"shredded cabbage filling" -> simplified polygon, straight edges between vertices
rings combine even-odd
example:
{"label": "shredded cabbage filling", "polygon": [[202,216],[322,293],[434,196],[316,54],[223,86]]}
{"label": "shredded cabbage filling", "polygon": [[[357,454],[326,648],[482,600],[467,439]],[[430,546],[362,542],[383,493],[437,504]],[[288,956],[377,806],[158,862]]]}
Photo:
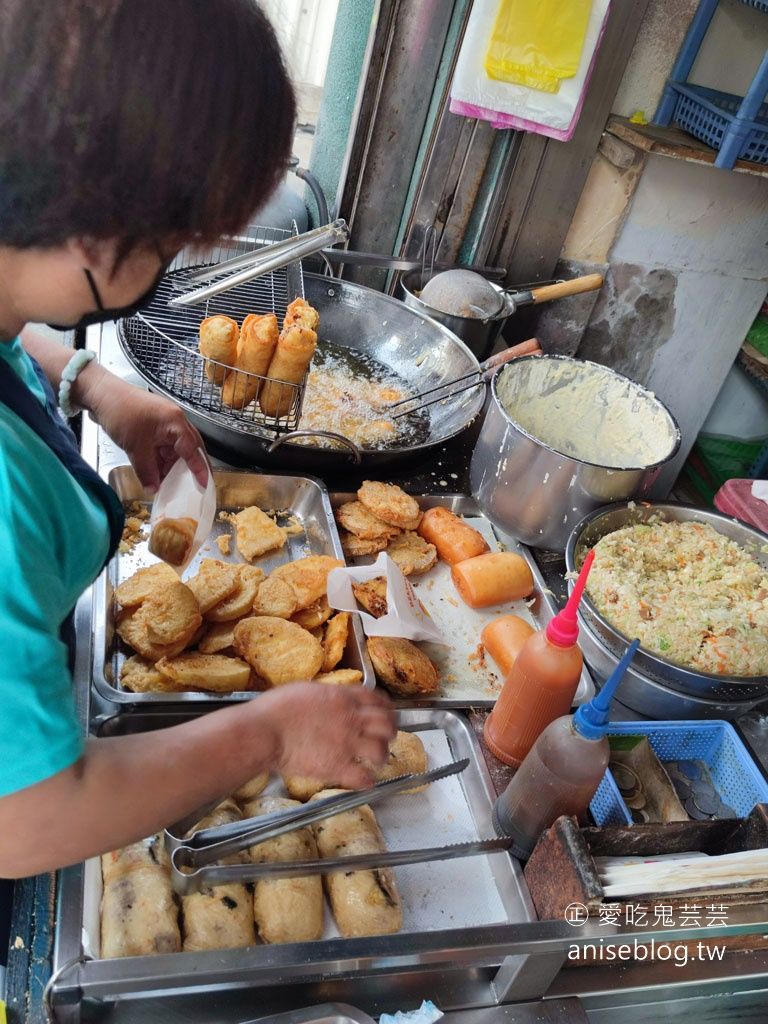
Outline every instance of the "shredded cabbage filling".
{"label": "shredded cabbage filling", "polygon": [[705,523],[657,521],[629,526],[606,535],[595,545],[595,558],[585,590],[602,617],[629,638],[638,637],[646,651],[695,671],[740,676],[768,675],[768,573],[744,548]]}

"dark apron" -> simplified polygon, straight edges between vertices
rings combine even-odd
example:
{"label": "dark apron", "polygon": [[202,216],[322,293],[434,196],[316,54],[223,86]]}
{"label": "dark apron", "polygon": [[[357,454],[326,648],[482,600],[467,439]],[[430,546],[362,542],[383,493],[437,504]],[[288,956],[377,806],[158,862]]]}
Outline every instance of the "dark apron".
{"label": "dark apron", "polygon": [[[55,397],[50,383],[38,363],[32,360],[36,372],[45,392],[45,407],[28,388],[6,361],[0,357],[0,402],[17,414],[51,449],[73,476],[101,501],[107,514],[110,538],[109,549],[104,565],[111,559],[120,541],[124,526],[124,512],[120,501],[116,494],[83,459],[78,449],[75,434],[58,413]],[[14,883],[0,878],[0,965],[6,965]],[[61,638],[68,646],[70,671],[74,665],[75,644],[74,617],[71,610],[61,627]]]}
{"label": "dark apron", "polygon": [[12,368],[4,359],[0,359],[0,402],[13,411],[45,442],[73,476],[101,501],[107,514],[110,537],[109,550],[104,565],[109,561],[119,545],[124,527],[124,510],[118,497],[111,487],[102,480],[97,473],[83,458],[78,449],[75,434],[59,414],[52,387],[39,364],[32,358],[32,363],[45,393],[45,407],[41,404],[37,396],[30,391]]}

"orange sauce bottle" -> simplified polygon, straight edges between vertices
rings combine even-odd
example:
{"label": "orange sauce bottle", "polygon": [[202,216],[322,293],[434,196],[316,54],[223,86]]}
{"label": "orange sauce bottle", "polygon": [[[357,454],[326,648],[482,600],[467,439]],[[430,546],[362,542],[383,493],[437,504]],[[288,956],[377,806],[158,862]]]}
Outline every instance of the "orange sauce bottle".
{"label": "orange sauce bottle", "polygon": [[573,702],[583,667],[582,653],[577,644],[578,628],[576,613],[594,557],[594,551],[589,551],[574,589],[564,609],[551,620],[543,631],[537,631],[526,641],[515,660],[494,707],[485,723],[484,738],[491,752],[502,761],[514,767],[518,767],[544,729],[555,719],[568,714]]}

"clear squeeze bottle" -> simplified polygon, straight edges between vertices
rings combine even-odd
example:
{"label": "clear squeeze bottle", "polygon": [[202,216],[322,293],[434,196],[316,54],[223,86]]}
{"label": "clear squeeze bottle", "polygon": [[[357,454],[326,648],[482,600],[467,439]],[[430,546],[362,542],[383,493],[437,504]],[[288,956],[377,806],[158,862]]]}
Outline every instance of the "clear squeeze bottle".
{"label": "clear squeeze bottle", "polygon": [[589,551],[573,591],[564,609],[549,622],[544,630],[536,632],[526,641],[516,659],[484,727],[484,738],[491,752],[502,761],[517,768],[540,734],[552,720],[568,713],[572,705],[581,674],[583,663],[582,653],[577,645],[578,631],[576,613],[594,557],[594,551]]}
{"label": "clear squeeze bottle", "polygon": [[566,715],[550,723],[539,737],[506,789],[496,800],[493,810],[493,822],[498,834],[511,837],[513,841],[512,853],[520,859],[527,859],[541,834],[561,815],[583,816],[603,777],[609,761],[610,751],[607,735],[609,704],[640,641],[635,639],[607,682],[591,702],[578,708],[573,716]]}

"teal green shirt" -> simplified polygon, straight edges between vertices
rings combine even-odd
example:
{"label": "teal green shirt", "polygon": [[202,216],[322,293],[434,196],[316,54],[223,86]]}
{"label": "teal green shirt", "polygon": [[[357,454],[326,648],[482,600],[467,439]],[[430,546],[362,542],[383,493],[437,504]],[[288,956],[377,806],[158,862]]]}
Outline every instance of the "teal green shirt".
{"label": "teal green shirt", "polygon": [[[109,534],[105,506],[76,480],[41,438],[12,411],[0,403],[0,662],[0,797],[39,782],[72,765],[82,754],[84,740],[76,713],[66,644],[60,639],[60,627],[82,593],[98,574],[108,553]],[[18,339],[10,343],[0,343],[0,355],[19,375],[19,387],[28,387],[43,403],[43,393],[34,370]]]}

